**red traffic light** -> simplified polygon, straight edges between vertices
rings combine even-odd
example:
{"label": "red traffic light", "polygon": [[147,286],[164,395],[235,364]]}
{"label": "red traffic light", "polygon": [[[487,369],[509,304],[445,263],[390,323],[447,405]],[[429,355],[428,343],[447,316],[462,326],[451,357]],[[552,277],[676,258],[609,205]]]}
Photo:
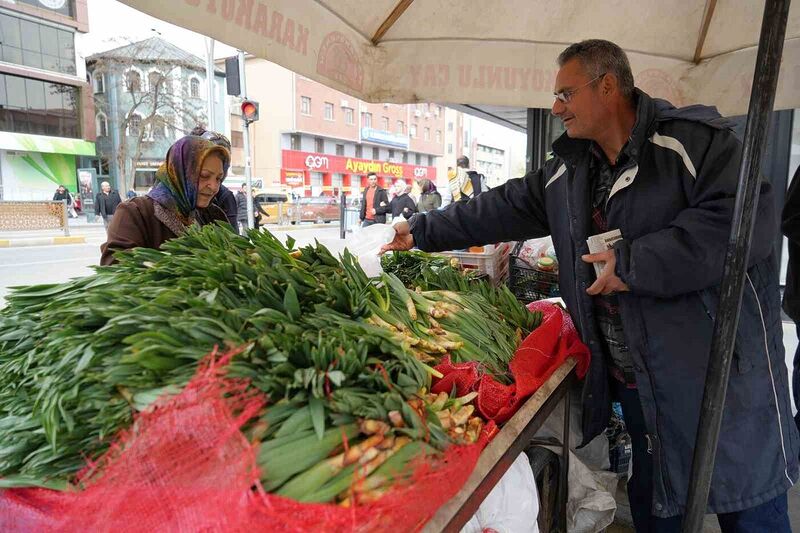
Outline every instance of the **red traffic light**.
{"label": "red traffic light", "polygon": [[242,118],[249,123],[259,119],[259,106],[257,102],[250,100],[244,100],[241,104],[241,108]]}

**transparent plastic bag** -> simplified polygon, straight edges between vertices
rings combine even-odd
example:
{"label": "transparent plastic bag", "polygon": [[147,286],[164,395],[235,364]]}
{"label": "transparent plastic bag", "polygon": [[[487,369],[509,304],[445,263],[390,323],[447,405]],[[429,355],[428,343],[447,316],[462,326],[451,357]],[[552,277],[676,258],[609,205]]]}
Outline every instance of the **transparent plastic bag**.
{"label": "transparent plastic bag", "polygon": [[358,258],[360,265],[367,275],[371,277],[380,275],[382,271],[379,253],[382,246],[392,241],[396,232],[392,226],[385,224],[374,224],[365,228],[359,229],[345,239],[327,239],[319,241],[335,255],[341,255],[347,249]]}

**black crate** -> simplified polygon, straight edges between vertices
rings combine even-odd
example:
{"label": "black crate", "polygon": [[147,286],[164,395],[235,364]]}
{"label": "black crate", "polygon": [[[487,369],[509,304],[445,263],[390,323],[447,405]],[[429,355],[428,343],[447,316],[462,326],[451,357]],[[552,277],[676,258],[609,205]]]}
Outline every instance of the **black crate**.
{"label": "black crate", "polygon": [[558,279],[558,273],[542,271],[534,268],[526,262],[518,257],[521,248],[524,243],[520,241],[515,246],[511,254],[509,264],[509,276],[508,287],[517,299],[525,303],[559,296]]}

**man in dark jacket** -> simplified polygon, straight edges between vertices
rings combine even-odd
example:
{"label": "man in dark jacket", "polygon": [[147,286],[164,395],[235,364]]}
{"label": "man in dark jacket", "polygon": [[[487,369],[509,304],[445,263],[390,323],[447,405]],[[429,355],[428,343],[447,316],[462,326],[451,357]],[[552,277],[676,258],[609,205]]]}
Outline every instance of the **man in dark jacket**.
{"label": "man in dark jacket", "polygon": [[235,198],[237,208],[236,213],[236,225],[240,230],[242,235],[247,228],[248,224],[247,201],[247,184],[242,184],[239,191],[237,191]]}
{"label": "man in dark jacket", "polygon": [[[679,532],[687,498],[689,479],[726,250],[736,193],[741,144],[714,109],[700,106],[678,109],[635,88],[627,57],[616,44],[593,39],[569,46],[560,56],[552,112],[562,120],[567,132],[553,144],[554,157],[538,170],[444,210],[421,214],[396,226],[397,236],[385,249],[408,249],[414,245],[427,252],[551,235],[559,261],[561,294],[592,356],[582,395],[582,427],[584,444],[602,431],[609,420],[611,399],[619,399],[633,443],[633,475],[627,487],[637,532]],[[792,420],[783,350],[776,268],[772,245],[777,228],[771,185],[763,181],[751,254],[707,512],[716,513],[723,531],[789,532],[786,492],[798,478],[799,435]],[[588,254],[587,238],[618,229],[622,238],[604,252]],[[597,277],[594,263],[606,265]]]}
{"label": "man in dark jacket", "polygon": [[[782,215],[782,231],[788,240],[788,264],[786,278],[786,285],[783,300],[783,308],[788,316],[793,320],[798,327],[798,337],[800,337],[800,167],[798,167],[792,179],[786,198]],[[793,367],[793,390],[795,406],[799,411],[795,416],[795,422],[800,430],[800,344],[794,356]]]}
{"label": "man in dark jacket", "polygon": [[389,202],[386,190],[377,185],[377,175],[371,172],[368,176],[368,186],[363,190],[359,219],[362,227],[366,227],[378,223],[386,223],[386,214],[389,210]]}
{"label": "man in dark jacket", "polygon": [[95,212],[103,218],[104,226],[107,230],[109,224],[113,218],[114,213],[117,207],[122,201],[119,193],[111,188],[109,182],[105,181],[101,183],[101,191],[96,195],[95,202]]}

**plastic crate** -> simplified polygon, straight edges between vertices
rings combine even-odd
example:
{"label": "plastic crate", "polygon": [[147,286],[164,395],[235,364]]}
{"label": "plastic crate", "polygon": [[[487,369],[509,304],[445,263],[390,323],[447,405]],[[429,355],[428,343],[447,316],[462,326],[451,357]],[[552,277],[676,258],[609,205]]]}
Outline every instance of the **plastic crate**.
{"label": "plastic crate", "polygon": [[509,258],[511,246],[507,243],[500,243],[500,244],[486,247],[483,253],[460,251],[441,252],[441,254],[458,259],[460,264],[464,269],[477,271],[488,276],[494,285],[499,285],[505,282],[508,277],[509,267]]}
{"label": "plastic crate", "polygon": [[518,242],[510,254],[509,267],[509,274],[508,287],[517,299],[525,303],[559,296],[558,273],[538,270],[517,257],[524,242]]}

